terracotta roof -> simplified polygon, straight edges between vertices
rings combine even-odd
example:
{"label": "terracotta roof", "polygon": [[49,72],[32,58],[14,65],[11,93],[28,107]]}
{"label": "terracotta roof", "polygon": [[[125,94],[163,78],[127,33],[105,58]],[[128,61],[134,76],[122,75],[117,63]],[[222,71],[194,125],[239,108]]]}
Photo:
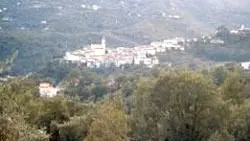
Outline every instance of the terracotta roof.
{"label": "terracotta roof", "polygon": [[52,87],[52,84],[48,83],[40,83],[39,88],[47,88]]}

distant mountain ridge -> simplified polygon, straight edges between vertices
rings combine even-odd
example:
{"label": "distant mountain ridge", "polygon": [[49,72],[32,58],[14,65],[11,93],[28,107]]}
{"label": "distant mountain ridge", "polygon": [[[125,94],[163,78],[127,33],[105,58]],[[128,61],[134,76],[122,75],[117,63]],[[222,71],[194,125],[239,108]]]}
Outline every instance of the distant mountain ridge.
{"label": "distant mountain ridge", "polygon": [[[5,7],[9,9],[2,12],[0,16],[4,18],[8,17],[12,20],[8,22],[2,20],[0,24],[2,28],[14,28],[35,30],[39,29],[48,30],[52,32],[71,33],[82,33],[95,32],[99,33],[106,32],[110,33],[128,28],[127,32],[124,34],[131,33],[130,28],[137,25],[143,21],[147,27],[147,23],[154,25],[156,23],[155,27],[140,28],[143,28],[137,32],[143,32],[140,34],[147,34],[144,36],[149,36],[149,34],[155,34],[154,37],[159,38],[162,38],[161,34],[159,37],[156,30],[161,30],[164,35],[166,30],[166,36],[171,35],[167,32],[169,31],[173,34],[178,33],[178,24],[184,28],[195,33],[205,32],[221,24],[225,24],[229,26],[233,26],[241,24],[248,24],[250,12],[249,8],[250,4],[249,0],[239,0],[235,1],[231,0],[119,0],[74,0],[70,1],[66,0],[45,0],[41,1],[35,0],[22,0],[18,1],[14,0],[5,0],[0,3],[0,9]],[[180,16],[180,20],[169,18],[170,15],[176,15]],[[47,21],[47,24],[41,24],[41,21]],[[132,31],[133,35],[136,36],[138,35]],[[143,33],[148,30],[151,33]],[[163,25],[158,27],[157,25]]]}

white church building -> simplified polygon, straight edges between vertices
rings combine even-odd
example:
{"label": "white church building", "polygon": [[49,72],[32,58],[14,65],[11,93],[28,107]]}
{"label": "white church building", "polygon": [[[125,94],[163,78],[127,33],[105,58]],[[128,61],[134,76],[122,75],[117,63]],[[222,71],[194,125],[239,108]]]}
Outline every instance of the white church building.
{"label": "white church building", "polygon": [[92,49],[94,53],[94,55],[99,56],[105,55],[106,51],[106,41],[104,37],[102,37],[102,39],[101,44],[91,44],[90,47]]}

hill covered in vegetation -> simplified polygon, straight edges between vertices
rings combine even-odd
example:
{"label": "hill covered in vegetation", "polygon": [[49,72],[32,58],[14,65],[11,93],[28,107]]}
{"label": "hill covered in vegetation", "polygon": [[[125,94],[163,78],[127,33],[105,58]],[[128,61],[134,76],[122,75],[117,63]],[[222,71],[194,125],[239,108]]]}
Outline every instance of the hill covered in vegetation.
{"label": "hill covered in vegetation", "polygon": [[[146,140],[163,141],[213,141],[232,140],[249,141],[249,136],[250,120],[249,114],[250,110],[249,99],[249,75],[239,68],[233,67],[225,68],[218,68],[196,72],[185,70],[166,70],[156,71],[145,76],[140,75],[134,73],[120,76],[111,83],[104,77],[98,77],[92,73],[80,72],[72,74],[65,81],[66,91],[55,97],[51,98],[40,97],[39,95],[36,81],[29,78],[18,77],[4,82],[0,82],[0,137],[1,141],[7,141],[11,140],[22,141],[94,141],[98,140],[117,141],[125,141],[129,140],[138,141]],[[76,78],[81,80],[76,84],[74,83]],[[76,95],[69,95],[69,91]]]}
{"label": "hill covered in vegetation", "polygon": [[88,44],[92,42],[99,42],[101,36],[106,36],[108,45],[111,46],[131,46],[139,44],[146,44],[151,41],[158,40],[168,37],[179,36],[191,37],[203,33],[210,33],[213,29],[219,25],[224,24],[230,27],[241,24],[245,24],[249,23],[249,2],[242,0],[236,3],[229,0],[217,1],[174,0],[125,0],[121,1],[109,0],[78,0],[74,1],[62,0],[55,0],[51,1],[47,0],[41,1],[22,0],[18,1],[12,0],[5,0],[0,3],[0,44],[1,56],[8,55],[18,48],[19,55],[13,69],[15,73],[27,73],[37,70],[53,59],[64,54],[64,51],[71,50]]}
{"label": "hill covered in vegetation", "polygon": [[241,31],[241,33],[234,34],[229,32],[231,31],[224,26],[220,26],[217,31],[217,33],[209,37],[211,38],[223,41],[225,43],[221,44],[215,44],[211,43],[209,38],[207,36],[203,39],[200,38],[198,42],[191,44],[191,46],[189,50],[189,52],[195,56],[202,58],[204,58],[215,61],[234,61],[238,62],[249,61],[250,59],[250,47],[249,49],[250,43],[250,30],[248,29],[245,31]]}

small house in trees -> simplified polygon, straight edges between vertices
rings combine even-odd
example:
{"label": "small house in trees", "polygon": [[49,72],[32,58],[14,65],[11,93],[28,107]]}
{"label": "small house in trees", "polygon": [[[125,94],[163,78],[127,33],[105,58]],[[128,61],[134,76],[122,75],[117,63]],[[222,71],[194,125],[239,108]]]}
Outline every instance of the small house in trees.
{"label": "small house in trees", "polygon": [[244,70],[250,70],[250,61],[246,62],[242,62],[241,64],[241,68],[242,66]]}
{"label": "small house in trees", "polygon": [[51,83],[40,83],[39,88],[39,93],[41,97],[52,97],[56,96],[59,90],[57,89],[59,88],[55,88]]}

